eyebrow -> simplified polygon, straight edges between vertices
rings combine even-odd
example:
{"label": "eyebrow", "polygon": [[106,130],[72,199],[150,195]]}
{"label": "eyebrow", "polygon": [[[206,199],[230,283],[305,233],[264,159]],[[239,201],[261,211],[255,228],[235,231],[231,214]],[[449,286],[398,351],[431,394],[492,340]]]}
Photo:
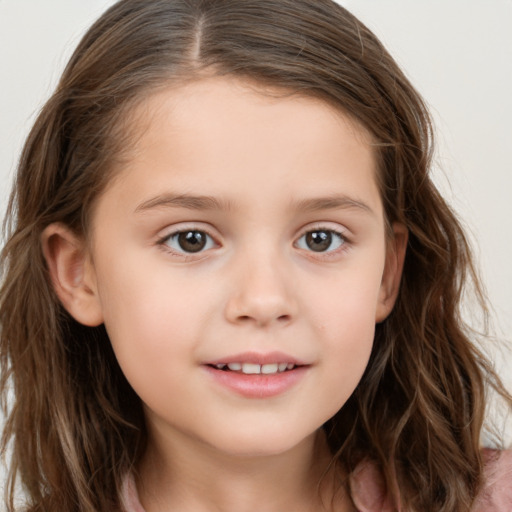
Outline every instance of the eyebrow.
{"label": "eyebrow", "polygon": [[174,207],[183,208],[194,210],[229,210],[233,209],[233,202],[221,200],[211,196],[200,195],[198,196],[186,194],[163,194],[143,202],[135,208],[135,212],[142,212],[153,209]]}
{"label": "eyebrow", "polygon": [[353,209],[360,210],[367,213],[375,215],[375,212],[364,202],[345,195],[334,195],[332,196],[308,199],[304,199],[297,202],[295,206],[298,210],[306,212],[313,212],[325,210],[344,209]]}
{"label": "eyebrow", "polygon": [[[192,210],[215,210],[226,211],[232,210],[236,207],[232,201],[222,200],[212,196],[202,195],[178,194],[162,194],[143,202],[136,207],[135,212],[143,212],[154,209],[163,208],[184,208]],[[308,213],[326,210],[347,209],[356,209],[371,214],[376,213],[365,203],[345,195],[334,195],[325,197],[303,199],[292,203],[292,207],[298,211]]]}

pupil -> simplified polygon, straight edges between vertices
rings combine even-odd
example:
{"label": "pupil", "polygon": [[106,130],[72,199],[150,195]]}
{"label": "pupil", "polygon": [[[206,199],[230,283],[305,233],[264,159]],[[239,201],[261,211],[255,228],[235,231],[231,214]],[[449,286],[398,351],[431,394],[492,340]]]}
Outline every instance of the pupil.
{"label": "pupil", "polygon": [[306,242],[308,247],[312,250],[316,252],[321,252],[327,250],[330,246],[332,242],[332,233],[325,231],[314,231],[306,234]]}
{"label": "pupil", "polygon": [[196,231],[190,231],[178,234],[178,241],[180,246],[184,251],[193,253],[198,252],[204,248],[206,244],[206,238],[202,232]]}

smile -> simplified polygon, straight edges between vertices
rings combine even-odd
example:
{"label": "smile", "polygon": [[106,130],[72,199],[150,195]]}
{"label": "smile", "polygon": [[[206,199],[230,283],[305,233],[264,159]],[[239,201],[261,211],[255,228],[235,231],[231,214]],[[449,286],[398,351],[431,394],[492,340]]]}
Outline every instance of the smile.
{"label": "smile", "polygon": [[256,374],[270,375],[292,370],[297,366],[293,363],[276,363],[262,364],[248,363],[234,362],[232,363],[223,363],[215,364],[214,367],[218,370],[228,371],[240,373],[248,375],[258,375]]}
{"label": "smile", "polygon": [[216,360],[205,362],[202,366],[207,372],[214,383],[230,393],[234,393],[245,398],[256,399],[270,398],[284,394],[299,384],[311,370],[313,365],[308,361],[300,360],[288,354],[275,351],[270,353],[246,352],[223,357]]}

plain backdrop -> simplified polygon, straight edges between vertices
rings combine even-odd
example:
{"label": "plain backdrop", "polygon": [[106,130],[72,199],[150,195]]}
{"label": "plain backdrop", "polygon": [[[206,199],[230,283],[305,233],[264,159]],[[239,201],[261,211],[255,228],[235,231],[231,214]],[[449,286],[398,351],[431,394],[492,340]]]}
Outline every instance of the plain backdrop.
{"label": "plain backdrop", "polygon": [[[512,340],[512,63],[512,0],[340,0],[380,37],[428,103],[434,115],[439,143],[435,169],[436,180],[467,226],[476,250],[492,306],[497,338]],[[7,196],[21,146],[38,111],[53,89],[63,67],[86,28],[112,2],[107,0],[0,0],[0,219],[5,209]],[[512,356],[499,353],[495,360],[505,380],[512,384]]]}

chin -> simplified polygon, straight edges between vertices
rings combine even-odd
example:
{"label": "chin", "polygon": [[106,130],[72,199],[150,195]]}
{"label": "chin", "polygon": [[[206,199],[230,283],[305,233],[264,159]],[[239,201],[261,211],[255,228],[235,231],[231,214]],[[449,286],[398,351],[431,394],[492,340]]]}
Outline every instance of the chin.
{"label": "chin", "polygon": [[257,432],[231,433],[226,437],[223,436],[212,444],[217,450],[231,456],[239,458],[250,458],[273,457],[285,454],[313,442],[315,437],[316,432],[301,435],[298,433],[295,434],[284,428],[273,431],[270,429],[261,429]]}

